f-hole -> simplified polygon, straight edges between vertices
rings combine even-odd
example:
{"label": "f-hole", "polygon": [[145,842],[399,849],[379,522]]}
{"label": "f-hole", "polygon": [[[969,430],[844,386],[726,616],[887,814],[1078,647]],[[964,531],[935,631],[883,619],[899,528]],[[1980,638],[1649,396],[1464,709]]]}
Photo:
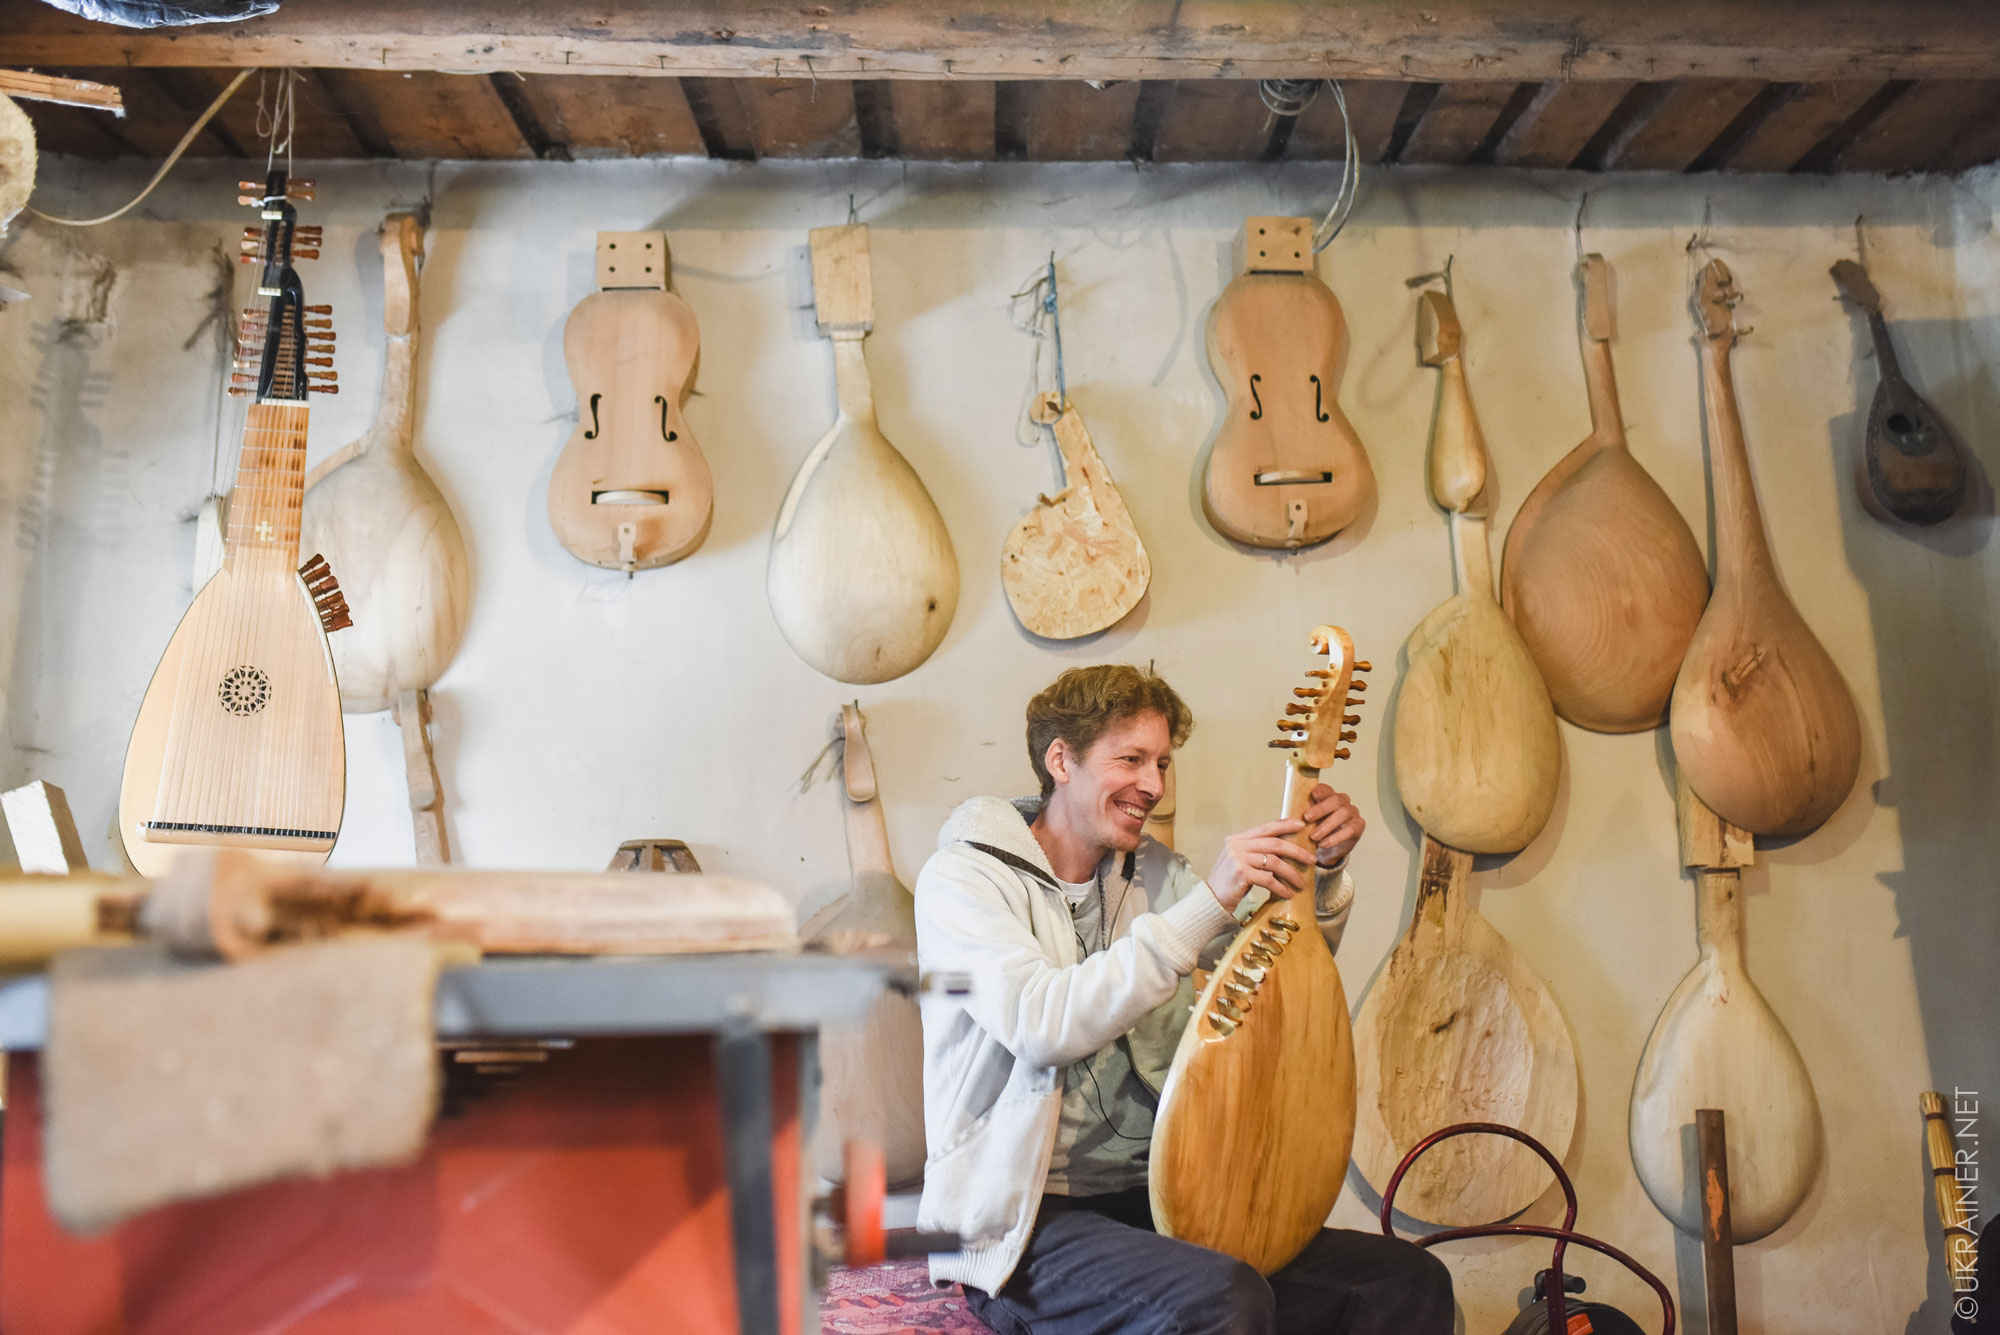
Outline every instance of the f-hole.
{"label": "f-hole", "polygon": [[668,429],[668,417],[669,409],[668,402],[663,395],[655,395],[655,402],[661,406],[661,433],[664,441],[671,443],[677,441],[677,432]]}
{"label": "f-hole", "polygon": [[1249,379],[1251,395],[1256,406],[1249,415],[1251,420],[1260,420],[1263,416],[1263,407],[1258,390],[1258,386],[1261,379],[1261,374],[1252,374]]}
{"label": "f-hole", "polygon": [[592,418],[592,427],[583,433],[583,438],[587,440],[595,440],[599,433],[598,405],[602,397],[602,393],[593,393],[590,398],[589,407]]}
{"label": "f-hole", "polygon": [[1330,420],[1329,414],[1324,410],[1322,397],[1323,389],[1321,378],[1315,374],[1309,377],[1315,391],[1315,412],[1316,420],[1320,422],[1326,422]]}

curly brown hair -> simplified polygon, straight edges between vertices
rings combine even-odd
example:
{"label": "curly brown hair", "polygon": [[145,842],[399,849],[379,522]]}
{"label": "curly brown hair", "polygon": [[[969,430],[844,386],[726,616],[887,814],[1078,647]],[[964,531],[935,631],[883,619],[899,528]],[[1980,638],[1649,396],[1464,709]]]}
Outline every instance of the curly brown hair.
{"label": "curly brown hair", "polygon": [[1055,787],[1044,759],[1051,743],[1059,738],[1081,755],[1111,726],[1135,715],[1153,711],[1166,718],[1173,747],[1183,745],[1193,726],[1192,713],[1171,686],[1150,670],[1124,664],[1106,664],[1067,670],[1029,702],[1025,715],[1028,754],[1045,802]]}

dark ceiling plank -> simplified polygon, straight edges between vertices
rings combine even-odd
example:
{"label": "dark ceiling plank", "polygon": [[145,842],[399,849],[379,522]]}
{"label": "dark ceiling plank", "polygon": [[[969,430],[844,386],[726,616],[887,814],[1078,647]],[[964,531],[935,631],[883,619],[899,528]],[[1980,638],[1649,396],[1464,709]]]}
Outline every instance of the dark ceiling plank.
{"label": "dark ceiling plank", "polygon": [[1495,148],[1494,161],[1503,166],[1569,168],[1633,86],[1632,81],[1552,81],[1541,84],[1525,110],[1504,133]]}
{"label": "dark ceiling plank", "polygon": [[991,81],[916,82],[898,79],[889,88],[899,156],[910,159],[991,160],[995,154],[995,91]]}
{"label": "dark ceiling plank", "polygon": [[384,134],[399,158],[506,159],[533,155],[487,78],[477,75],[351,71],[345,72],[343,83],[367,99]]}
{"label": "dark ceiling plank", "polygon": [[1917,83],[1883,110],[1873,123],[1861,131],[1838,157],[1838,170],[1893,172],[1925,169],[1940,159],[1959,137],[1970,130],[1981,113],[1991,106],[2000,83],[1992,80],[1926,80]]}
{"label": "dark ceiling plank", "polygon": [[1420,6],[1364,0],[1312,5],[1286,0],[989,0],[974,14],[929,0],[856,0],[807,8],[778,0],[684,0],[571,8],[548,0],[291,0],[265,19],[146,32],[91,23],[30,0],[0,0],[0,64],[66,66],[145,64],[422,69],[498,72],[900,78],[1043,78],[1358,77],[1451,80],[1474,70],[1486,78],[1515,80],[1717,77],[1806,82],[1843,78],[1980,77],[2000,64],[2000,6],[1954,0],[1703,0],[1429,0]]}
{"label": "dark ceiling plank", "polygon": [[840,79],[769,79],[739,81],[738,88],[751,131],[753,147],[759,156],[796,157],[854,157],[861,152],[852,81]]}
{"label": "dark ceiling plank", "polygon": [[1857,111],[1881,86],[1881,80],[1839,80],[1800,86],[1738,145],[1727,161],[1717,164],[1728,170],[1744,172],[1791,172],[1809,152]]}
{"label": "dark ceiling plank", "polygon": [[752,126],[739,91],[740,81],[731,79],[689,78],[681,80],[682,90],[699,131],[706,152],[712,158],[728,160],[748,160],[756,157]]}
{"label": "dark ceiling plank", "polygon": [[1138,82],[1123,82],[1100,89],[1075,81],[1027,81],[1014,85],[1026,99],[1025,144],[1028,159],[1043,161],[1082,161],[1124,159],[1131,145],[1132,126],[1140,89]]}
{"label": "dark ceiling plank", "polygon": [[1271,114],[1259,98],[1256,80],[1206,80],[1188,79],[1174,85],[1155,139],[1153,157],[1155,161],[1201,161],[1254,159],[1260,157],[1269,141]]}
{"label": "dark ceiling plank", "polygon": [[575,158],[589,158],[704,154],[706,150],[679,80],[634,77],[528,76],[521,89],[552,137],[566,144]]}
{"label": "dark ceiling plank", "polygon": [[552,134],[524,90],[522,76],[510,72],[485,76],[516,127],[517,132],[536,157],[543,160],[572,161],[573,155],[567,143]]}
{"label": "dark ceiling plank", "polygon": [[[1360,161],[1371,164],[1381,162],[1408,87],[1405,83],[1389,80],[1344,80],[1342,87]],[[1345,147],[1339,105],[1325,88],[1297,118],[1292,134],[1285,146],[1285,156],[1290,159],[1344,159]]]}
{"label": "dark ceiling plank", "polygon": [[[326,95],[323,86],[309,75],[300,79],[294,91],[295,113],[292,154],[297,159],[356,158],[366,154],[345,119]],[[242,146],[245,156],[262,159],[266,151],[265,132],[260,124],[259,99],[261,89],[267,105],[275,100],[277,74],[254,74],[226,103],[210,126],[223,126],[230,140]],[[182,96],[192,95],[193,115],[198,115],[237,72],[228,68],[159,72],[183,77]]]}
{"label": "dark ceiling plank", "polygon": [[1471,161],[1520,85],[1516,80],[1477,80],[1445,83],[1422,116],[1402,150],[1397,161],[1411,163],[1459,164]]}
{"label": "dark ceiling plank", "polygon": [[94,159],[106,159],[138,155],[134,147],[111,128],[114,118],[107,112],[38,100],[23,100],[21,106],[34,129],[38,150],[43,153],[65,154]]}
{"label": "dark ceiling plank", "polygon": [[[253,75],[237,91],[205,128],[205,134],[214,136],[229,157],[248,157],[253,148],[261,153],[262,143],[256,132],[257,75]],[[184,68],[157,68],[146,73],[168,101],[174,105],[189,125],[203,112],[235,72],[227,72],[212,78],[216,71]],[[238,134],[247,122],[249,128],[246,134]]]}
{"label": "dark ceiling plank", "polygon": [[[161,158],[173,149],[200,112],[186,112],[159,87],[155,71],[129,69],[49,70],[43,72],[110,84],[119,88],[127,113],[121,120],[110,117],[108,113],[98,113],[113,138],[127,146],[123,151]],[[187,152],[192,157],[228,156],[228,150],[206,127],[192,141]],[[236,95],[242,96],[254,87],[254,75]]]}
{"label": "dark ceiling plank", "polygon": [[1649,116],[1641,117],[1607,148],[1602,166],[1609,170],[1650,170],[1683,171],[1693,164],[1761,90],[1764,81],[1748,79],[1689,79],[1668,85]]}
{"label": "dark ceiling plank", "polygon": [[1975,115],[1958,137],[1947,146],[1943,153],[1929,164],[1932,170],[1957,172],[1988,164],[2000,159],[2000,99],[1996,99],[1983,114]]}

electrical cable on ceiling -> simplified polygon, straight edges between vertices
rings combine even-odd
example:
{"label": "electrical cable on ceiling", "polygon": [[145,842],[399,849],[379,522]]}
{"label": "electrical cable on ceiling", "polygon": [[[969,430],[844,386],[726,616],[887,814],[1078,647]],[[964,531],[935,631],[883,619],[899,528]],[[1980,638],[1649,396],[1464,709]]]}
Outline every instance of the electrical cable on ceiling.
{"label": "electrical cable on ceiling", "polygon": [[[1314,231],[1313,249],[1315,254],[1325,249],[1345,226],[1358,194],[1359,174],[1358,147],[1341,84],[1331,79],[1323,83],[1332,93],[1341,118],[1344,147],[1342,180],[1333,203]],[[1316,100],[1322,80],[1265,78],[1258,82],[1258,94],[1261,102],[1274,117],[1296,118]]]}
{"label": "electrical cable on ceiling", "polygon": [[195,138],[254,70],[246,69],[239,73],[217,96],[183,136],[143,189],[130,201],[119,209],[95,218],[77,219],[54,217],[28,205],[25,211],[44,221],[60,225],[78,227],[94,226],[115,220],[131,210],[147,197],[174,166]]}

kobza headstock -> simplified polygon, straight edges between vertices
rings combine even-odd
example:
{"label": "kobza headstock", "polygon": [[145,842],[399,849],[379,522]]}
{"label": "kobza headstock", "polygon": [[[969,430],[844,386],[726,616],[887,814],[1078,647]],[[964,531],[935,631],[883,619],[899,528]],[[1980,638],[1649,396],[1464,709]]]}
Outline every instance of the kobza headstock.
{"label": "kobza headstock", "polygon": [[245,228],[239,258],[242,263],[262,262],[257,294],[266,300],[264,307],[244,309],[229,393],[255,396],[258,400],[302,402],[308,392],[338,393],[332,357],[335,338],[328,305],[306,306],[292,260],[317,258],[322,236],[320,226],[298,226],[291,198],[312,199],[313,183],[305,180],[289,181],[284,171],[273,171],[262,188],[253,182],[239,182],[239,202],[259,208],[262,224]]}
{"label": "kobza headstock", "polygon": [[1743,299],[1726,264],[1721,259],[1711,259],[1698,274],[1694,295],[1694,314],[1706,338],[1725,347],[1733,344],[1737,335],[1733,313],[1734,308]]}
{"label": "kobza headstock", "polygon": [[1361,721],[1357,711],[1363,702],[1357,697],[1366,692],[1367,683],[1355,675],[1370,672],[1372,664],[1355,658],[1352,640],[1342,627],[1321,625],[1309,636],[1314,653],[1326,656],[1327,666],[1308,671],[1307,676],[1322,684],[1293,688],[1294,701],[1286,704],[1287,717],[1276,722],[1282,736],[1270,742],[1269,747],[1297,751],[1292,761],[1298,769],[1317,771],[1350,754],[1345,744],[1357,738],[1352,728]]}

